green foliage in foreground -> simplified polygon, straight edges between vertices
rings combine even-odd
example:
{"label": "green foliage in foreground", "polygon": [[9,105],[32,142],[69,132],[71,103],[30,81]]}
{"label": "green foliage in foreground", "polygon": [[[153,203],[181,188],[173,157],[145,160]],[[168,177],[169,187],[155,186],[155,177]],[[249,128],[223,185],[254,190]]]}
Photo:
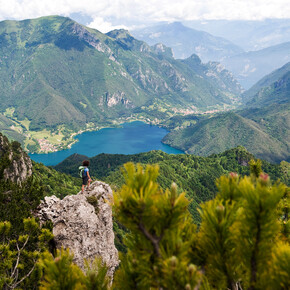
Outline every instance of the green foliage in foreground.
{"label": "green foliage in foreground", "polygon": [[[127,255],[121,255],[121,265],[115,274],[112,289],[290,289],[290,258],[289,231],[286,235],[282,225],[288,224],[288,208],[284,200],[289,198],[289,189],[280,182],[272,183],[268,175],[261,172],[261,162],[251,161],[251,176],[240,177],[237,173],[232,173],[228,176],[222,176],[217,182],[218,193],[214,199],[202,204],[200,212],[202,219],[200,227],[197,229],[187,209],[189,202],[184,193],[179,194],[174,183],[171,188],[164,191],[157,182],[158,172],[158,166],[148,165],[145,170],[140,164],[136,166],[132,163],[126,164],[124,172],[126,183],[121,189],[114,194],[113,210],[116,218],[122,222],[130,231],[126,236],[125,243],[128,249]],[[71,277],[67,274],[66,283],[82,283],[82,278]],[[44,271],[49,274],[52,268],[59,263],[59,259],[65,258],[67,254],[63,254],[53,265],[46,266]],[[57,278],[51,277],[47,273],[45,283],[51,286]],[[71,266],[68,262],[61,271],[68,271]],[[65,289],[91,289],[90,287],[78,288],[74,286]],[[103,283],[101,277],[99,283]],[[48,287],[43,289],[53,289]]]}
{"label": "green foliage in foreground", "polygon": [[48,241],[52,238],[50,230],[44,227],[41,229],[36,221],[31,217],[32,213],[39,204],[44,195],[43,187],[39,183],[33,175],[20,185],[11,182],[0,180],[0,289],[12,289],[21,287],[23,289],[37,289],[38,282],[41,276],[40,268],[36,266],[40,253],[48,247]]}
{"label": "green foliage in foreground", "polygon": [[116,280],[117,288],[124,289],[148,289],[151,287],[155,289],[178,289],[180,286],[194,288],[199,282],[201,274],[194,265],[191,265],[191,257],[188,255],[191,245],[195,243],[195,235],[196,227],[192,221],[191,215],[187,209],[189,202],[185,196],[185,193],[178,195],[176,185],[173,184],[170,190],[163,191],[156,182],[158,174],[158,166],[148,166],[145,172],[140,164],[136,169],[132,162],[125,165],[126,183],[119,192],[114,195],[114,211],[116,218],[130,230],[125,243],[128,248],[128,253],[121,257],[121,268],[116,274]]}
{"label": "green foliage in foreground", "polygon": [[37,260],[40,258],[41,252],[47,248],[48,241],[52,240],[52,235],[50,231],[44,228],[40,229],[38,224],[34,218],[28,218],[23,220],[23,225],[24,229],[23,233],[15,238],[13,234],[11,236],[11,223],[6,221],[0,223],[0,288],[5,290],[8,289],[20,289],[19,285],[25,289],[37,289],[38,280],[41,278],[41,271],[37,264]]}
{"label": "green foliage in foreground", "polygon": [[93,261],[85,260],[85,269],[84,273],[77,265],[73,264],[73,256],[68,250],[61,249],[61,251],[57,251],[56,257],[53,257],[50,253],[46,252],[42,257],[39,262],[41,266],[45,269],[45,274],[40,287],[41,290],[70,289],[83,289],[100,290],[104,290],[109,288],[110,281],[106,274],[107,274],[107,269],[105,265],[102,265],[102,260],[97,258]]}

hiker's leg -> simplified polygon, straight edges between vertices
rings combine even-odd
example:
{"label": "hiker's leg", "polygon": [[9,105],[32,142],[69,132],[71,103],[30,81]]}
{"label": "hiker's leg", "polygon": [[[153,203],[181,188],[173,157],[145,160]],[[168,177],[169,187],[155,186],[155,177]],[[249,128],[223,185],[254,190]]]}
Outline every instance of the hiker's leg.
{"label": "hiker's leg", "polygon": [[85,185],[83,183],[82,186],[82,190],[81,190],[83,193]]}

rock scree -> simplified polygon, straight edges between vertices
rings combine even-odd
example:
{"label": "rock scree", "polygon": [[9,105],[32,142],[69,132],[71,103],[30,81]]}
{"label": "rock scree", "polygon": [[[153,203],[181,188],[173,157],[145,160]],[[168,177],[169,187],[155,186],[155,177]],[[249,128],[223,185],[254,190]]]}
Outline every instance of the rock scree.
{"label": "rock scree", "polygon": [[90,188],[75,195],[66,196],[61,200],[55,196],[47,197],[41,203],[34,214],[43,223],[49,220],[53,222],[53,230],[54,240],[57,248],[69,248],[74,254],[74,262],[82,268],[84,265],[84,259],[93,259],[97,256],[101,257],[108,267],[108,275],[112,278],[115,268],[119,265],[118,252],[114,244],[114,237],[112,217],[112,210],[109,202],[112,198],[112,191],[109,185],[95,180],[90,186]]}

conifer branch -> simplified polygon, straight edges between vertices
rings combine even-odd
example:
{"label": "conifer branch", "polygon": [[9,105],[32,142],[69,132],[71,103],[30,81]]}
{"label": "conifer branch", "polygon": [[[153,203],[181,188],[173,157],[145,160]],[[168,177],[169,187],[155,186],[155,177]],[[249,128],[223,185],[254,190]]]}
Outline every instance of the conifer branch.
{"label": "conifer branch", "polygon": [[154,251],[158,258],[162,257],[161,256],[160,250],[159,248],[159,244],[161,237],[159,237],[159,238],[154,235],[153,235],[147,231],[147,230],[141,222],[139,222],[138,227],[139,229],[152,244],[154,249]]}
{"label": "conifer branch", "polygon": [[36,260],[34,260],[33,266],[29,272],[20,280],[11,286],[8,286],[12,289],[14,289],[27,278],[28,278],[35,268],[36,264]]}
{"label": "conifer branch", "polygon": [[262,210],[261,205],[261,203],[260,202],[259,209],[259,214],[257,218],[257,231],[256,235],[255,244],[254,250],[251,257],[251,272],[250,285],[249,290],[251,290],[255,289],[254,285],[255,285],[257,277],[257,254],[259,247],[261,232],[260,218],[260,214]]}
{"label": "conifer branch", "polygon": [[[20,250],[20,248],[19,247],[17,242],[16,244],[18,253],[17,254],[17,258],[15,266],[11,275],[11,277],[12,279],[15,275],[15,273],[18,267],[20,258],[21,251],[24,249],[29,239],[29,235],[26,240]],[[19,277],[16,277],[16,281],[17,279]]]}

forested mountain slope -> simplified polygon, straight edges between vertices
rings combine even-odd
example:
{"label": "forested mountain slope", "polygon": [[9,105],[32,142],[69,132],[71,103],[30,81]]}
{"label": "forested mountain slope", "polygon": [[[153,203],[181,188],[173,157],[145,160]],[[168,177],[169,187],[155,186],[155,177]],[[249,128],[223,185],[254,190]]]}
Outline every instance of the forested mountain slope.
{"label": "forested mountain slope", "polygon": [[260,80],[249,89],[242,94],[242,99],[243,103],[246,103],[251,101],[261,90],[266,90],[264,89],[271,86],[285,75],[290,71],[290,62],[289,62],[277,70],[276,70],[267,75]]}
{"label": "forested mountain slope", "polygon": [[269,85],[261,88],[257,93],[253,95],[251,99],[246,103],[247,107],[264,107],[268,105],[279,104],[285,104],[290,103],[290,70],[287,72],[275,81]]}
{"label": "forested mountain slope", "polygon": [[[130,117],[134,112],[147,111],[150,105],[163,112],[191,108],[203,109],[216,106],[232,105],[234,95],[231,88],[238,86],[235,80],[228,86],[220,86],[204,74],[202,76],[183,62],[173,59],[170,49],[162,45],[151,47],[145,43],[134,38],[126,30],[118,30],[105,34],[93,29],[82,26],[68,18],[56,16],[51,16],[30,20],[18,21],[4,21],[0,23],[0,67],[1,111],[5,112],[7,108],[13,109],[12,118],[22,121],[26,120],[26,125],[31,130],[40,130],[44,128],[55,128],[59,125],[64,124],[73,128],[80,128],[90,121],[99,124],[123,117]],[[217,68],[211,67],[217,78],[224,79]]]}
{"label": "forested mountain slope", "polygon": [[251,108],[243,110],[238,112],[239,115],[251,120],[257,123],[262,130],[279,141],[287,145],[288,143],[288,151],[289,153],[290,136],[289,131],[290,133],[290,102],[282,104],[273,104],[265,107],[257,108]]}
{"label": "forested mountain slope", "polygon": [[190,153],[206,156],[213,153],[218,153],[233,147],[240,145],[244,146],[250,152],[260,158],[273,162],[279,162],[282,160],[290,161],[290,77],[289,64],[288,64],[266,76],[250,89],[243,94],[244,109],[235,112],[231,112],[214,115],[207,117],[203,115],[195,115],[183,117],[173,117],[162,124],[172,131],[164,137],[163,142],[170,145]]}
{"label": "forested mountain slope", "polygon": [[[249,174],[248,162],[255,157],[242,147],[237,147],[220,154],[216,154],[208,157],[204,157],[188,154],[172,155],[174,154],[167,154],[161,151],[154,151],[132,155],[108,154],[102,154],[89,158],[90,162],[90,172],[93,177],[106,182],[115,188],[120,186],[125,182],[120,169],[125,162],[131,162],[145,164],[158,164],[160,168],[160,173],[158,180],[162,188],[167,188],[171,186],[172,180],[176,183],[181,191],[184,190],[192,200],[190,207],[190,211],[197,217],[196,206],[201,202],[213,198],[216,191],[215,180],[222,175],[231,172],[236,172],[242,175]],[[88,157],[81,155],[73,154],[62,162],[54,167],[58,171],[77,176],[78,174],[78,167],[84,159],[88,159]],[[289,163],[284,162],[279,165],[276,165],[263,161],[263,170],[269,174],[275,180],[279,178],[285,182],[289,182]]]}
{"label": "forested mountain slope", "polygon": [[[171,132],[163,138],[163,142],[192,154],[207,156],[214,153],[218,153],[233,147],[241,145],[245,147],[251,153],[260,158],[273,162],[279,162],[283,160],[289,161],[289,146],[287,132],[289,128],[287,123],[282,123],[281,131],[282,136],[278,135],[279,133],[274,129],[279,119],[270,124],[272,129],[267,129],[262,125],[250,119],[245,118],[236,113],[230,112],[211,117],[207,119],[201,120],[194,124],[182,129],[178,129]],[[284,117],[289,121],[289,111],[286,110]],[[277,115],[283,119],[279,112]],[[266,118],[265,114],[262,118]]]}

